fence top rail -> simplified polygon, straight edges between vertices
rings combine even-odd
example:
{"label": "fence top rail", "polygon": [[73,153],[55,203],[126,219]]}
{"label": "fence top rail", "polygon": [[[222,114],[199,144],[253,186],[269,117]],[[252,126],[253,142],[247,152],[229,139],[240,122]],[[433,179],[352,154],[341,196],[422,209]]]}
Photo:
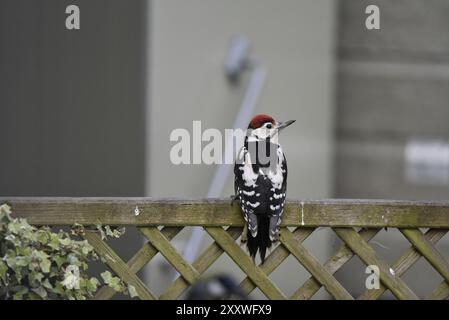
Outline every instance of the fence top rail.
{"label": "fence top rail", "polygon": [[[195,200],[173,199],[135,198],[98,198],[34,197],[0,197],[0,204],[5,203],[11,204],[14,216],[26,218],[31,224],[40,225],[72,225],[76,223],[87,225],[95,224],[114,225],[131,225],[148,226],[152,225],[179,226],[243,226],[243,220],[237,203],[231,206],[231,199],[201,199]],[[294,226],[315,227],[320,226],[341,227],[348,226],[373,228],[386,227],[418,227],[449,228],[449,201],[417,201],[371,200],[331,199],[327,200],[287,200],[282,226]]]}

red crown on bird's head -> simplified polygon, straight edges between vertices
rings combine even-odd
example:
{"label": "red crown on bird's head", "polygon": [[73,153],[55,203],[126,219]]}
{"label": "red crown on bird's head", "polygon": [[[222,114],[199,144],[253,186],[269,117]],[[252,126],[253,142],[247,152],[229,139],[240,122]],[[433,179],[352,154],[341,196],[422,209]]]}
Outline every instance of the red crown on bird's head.
{"label": "red crown on bird's head", "polygon": [[275,123],[275,120],[271,116],[264,114],[260,114],[255,116],[254,116],[250,122],[249,126],[248,128],[252,129],[256,129],[261,127],[264,123],[269,122],[273,124]]}

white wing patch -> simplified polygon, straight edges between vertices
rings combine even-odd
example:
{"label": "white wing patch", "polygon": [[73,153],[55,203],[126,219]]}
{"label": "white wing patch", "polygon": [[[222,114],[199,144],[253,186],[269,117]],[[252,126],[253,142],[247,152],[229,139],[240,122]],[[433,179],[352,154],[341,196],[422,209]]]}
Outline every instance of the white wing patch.
{"label": "white wing patch", "polygon": [[240,155],[240,159],[242,155],[243,152],[243,165],[239,167],[239,170],[243,171],[242,177],[244,181],[244,185],[247,187],[253,187],[253,188],[257,187],[256,183],[258,176],[258,174],[254,173],[252,166],[250,155],[246,150],[247,149],[243,148]]}
{"label": "white wing patch", "polygon": [[255,208],[257,208],[260,204],[260,202],[252,203],[249,201],[245,202],[252,207]]}
{"label": "white wing patch", "polygon": [[268,173],[268,177],[272,183],[274,189],[281,189],[282,187],[284,178],[283,177],[283,155],[282,148],[279,146],[277,150],[278,160],[276,167],[276,170],[273,172],[271,169]]}

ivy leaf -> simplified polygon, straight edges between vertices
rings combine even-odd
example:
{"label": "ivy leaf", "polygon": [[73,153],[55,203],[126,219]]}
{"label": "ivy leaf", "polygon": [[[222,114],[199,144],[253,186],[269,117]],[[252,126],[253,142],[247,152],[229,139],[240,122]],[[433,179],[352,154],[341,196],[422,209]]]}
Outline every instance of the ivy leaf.
{"label": "ivy leaf", "polygon": [[36,286],[41,282],[44,277],[44,275],[42,273],[38,272],[30,272],[28,276],[29,281],[32,286]]}
{"label": "ivy leaf", "polygon": [[113,277],[108,285],[116,291],[119,292],[123,290],[123,286],[122,286],[120,278],[116,277]]}
{"label": "ivy leaf", "polygon": [[49,279],[45,279],[42,283],[43,286],[48,289],[52,290],[53,288],[52,284],[50,283]]}
{"label": "ivy leaf", "polygon": [[92,293],[95,292],[100,284],[100,282],[94,277],[93,277],[86,282],[86,287],[88,291]]}
{"label": "ivy leaf", "polygon": [[75,223],[71,228],[71,234],[73,235],[80,236],[84,234],[85,233],[84,228],[84,226],[78,223]]}
{"label": "ivy leaf", "polygon": [[40,260],[43,260],[49,258],[49,255],[43,251],[41,250],[36,250],[32,253],[34,253],[34,256]]}
{"label": "ivy leaf", "polygon": [[101,238],[103,240],[105,240],[107,238],[105,233],[101,225],[99,224],[97,224],[96,227],[99,232],[100,232]]}
{"label": "ivy leaf", "polygon": [[20,230],[20,224],[18,220],[12,220],[8,225],[8,229],[11,233],[16,234],[18,234]]}
{"label": "ivy leaf", "polygon": [[5,284],[7,280],[6,281],[6,276],[8,268],[5,263],[1,260],[0,261],[0,277],[3,281]]}
{"label": "ivy leaf", "polygon": [[109,236],[113,237],[114,236],[114,232],[112,231],[110,226],[108,225],[105,226],[106,235]]}
{"label": "ivy leaf", "polygon": [[15,300],[22,300],[24,295],[28,293],[29,291],[27,287],[23,286],[16,286],[14,287],[13,288],[14,293],[13,298]]}
{"label": "ivy leaf", "polygon": [[44,231],[38,231],[37,236],[37,242],[38,240],[41,244],[45,244],[44,245],[48,243],[50,239],[49,235]]}
{"label": "ivy leaf", "polygon": [[[116,291],[128,294],[133,297],[137,295],[136,289],[131,286],[126,286],[122,280],[108,271],[104,272],[101,277],[104,281],[88,277],[88,268],[90,262],[101,258],[87,241],[72,239],[71,235],[80,233],[69,233],[60,229],[56,234],[50,227],[38,227],[32,226],[24,219],[10,217],[10,207],[0,204],[0,240],[0,262],[0,299],[10,298],[17,299],[46,299],[50,298],[75,299],[83,300],[94,296],[100,285],[105,283]],[[118,237],[123,233],[123,229],[107,226],[103,228],[99,226],[103,237]],[[83,229],[82,225],[75,225],[79,229]]]}
{"label": "ivy leaf", "polygon": [[15,265],[18,266],[23,267],[28,265],[31,261],[30,257],[24,256],[17,256],[15,259]]}
{"label": "ivy leaf", "polygon": [[66,262],[67,262],[67,259],[64,257],[60,255],[54,255],[52,258],[52,259],[56,264],[59,270],[59,267],[60,269],[62,265]]}
{"label": "ivy leaf", "polygon": [[59,240],[57,236],[58,235],[52,234],[50,236],[50,241],[48,242],[48,246],[54,250],[59,250],[59,244],[60,246]]}
{"label": "ivy leaf", "polygon": [[128,292],[131,298],[133,298],[137,296],[138,296],[137,292],[134,286],[130,285],[128,287]]}
{"label": "ivy leaf", "polygon": [[78,300],[86,300],[86,299],[83,294],[79,291],[75,291],[74,293],[75,295],[75,299]]}
{"label": "ivy leaf", "polygon": [[104,271],[106,272],[101,273],[101,276],[105,283],[108,284],[110,283],[112,278],[112,274],[108,271]]}
{"label": "ivy leaf", "polygon": [[0,222],[7,223],[11,221],[11,216],[10,218],[11,211],[11,207],[7,204],[4,204],[0,205]]}
{"label": "ivy leaf", "polygon": [[125,227],[120,227],[122,228],[118,228],[113,231],[114,235],[112,235],[116,238],[118,238],[122,236],[125,232]]}
{"label": "ivy leaf", "polygon": [[40,286],[37,288],[32,288],[31,290],[37,294],[37,295],[43,299],[45,299],[47,296],[47,292],[44,287]]}
{"label": "ivy leaf", "polygon": [[92,247],[89,245],[83,245],[81,249],[83,254],[86,256],[92,251]]}
{"label": "ivy leaf", "polygon": [[48,273],[50,272],[50,268],[51,264],[50,260],[46,258],[45,258],[39,263],[41,264],[39,264],[41,268],[44,273]]}
{"label": "ivy leaf", "polygon": [[66,287],[68,289],[79,289],[80,287],[80,274],[78,266],[74,265],[69,265],[66,269],[64,275],[64,280],[62,281],[62,285]]}
{"label": "ivy leaf", "polygon": [[20,247],[16,247],[16,251],[18,255],[27,256],[29,256],[31,253],[32,252],[31,247],[27,246],[25,247],[22,246],[18,246]]}
{"label": "ivy leaf", "polygon": [[53,290],[56,293],[62,296],[64,295],[65,291],[61,282],[57,282]]}
{"label": "ivy leaf", "polygon": [[68,238],[61,238],[63,239],[59,239],[60,244],[62,244],[64,246],[69,246],[71,244],[71,240]]}
{"label": "ivy leaf", "polygon": [[80,266],[81,264],[76,254],[72,253],[70,253],[67,258],[68,263],[72,265]]}

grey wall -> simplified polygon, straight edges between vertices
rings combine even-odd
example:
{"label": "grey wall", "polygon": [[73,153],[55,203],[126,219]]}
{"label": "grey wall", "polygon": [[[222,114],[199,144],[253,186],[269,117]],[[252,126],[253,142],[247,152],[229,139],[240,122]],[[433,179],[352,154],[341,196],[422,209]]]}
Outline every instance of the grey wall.
{"label": "grey wall", "polygon": [[[97,0],[91,1],[42,0],[38,1],[12,0],[1,0],[0,5],[0,151],[0,195],[105,196],[140,196],[144,194],[144,129],[146,30],[146,1]],[[70,31],[65,28],[65,7],[70,4],[79,5],[81,12],[81,30]]]}
{"label": "grey wall", "polygon": [[[145,164],[144,134],[146,55],[146,2],[142,0],[125,1],[119,0],[88,0],[84,1],[48,0],[33,1],[19,0],[1,0],[0,8],[0,195],[9,196],[143,196]],[[141,240],[136,230],[128,229],[124,237],[111,243],[124,260],[128,259],[140,246]],[[65,28],[65,7],[70,4],[77,4],[81,11],[81,30],[70,31]],[[105,266],[95,265],[92,271],[104,270]]]}
{"label": "grey wall", "polygon": [[[414,138],[449,139],[449,126],[446,121],[449,117],[449,41],[447,35],[449,31],[449,2],[442,0],[421,1],[421,0],[379,1],[340,0],[339,61],[337,111],[337,144],[336,197],[367,198],[417,199],[446,199],[449,195],[449,185],[420,184],[410,183],[405,174],[405,157],[404,153],[407,142]],[[381,29],[370,31],[365,28],[365,9],[368,4],[377,4],[381,12]]]}
{"label": "grey wall", "polygon": [[[400,0],[390,1],[340,0],[339,5],[339,23],[338,56],[339,70],[337,80],[337,140],[335,192],[337,197],[344,198],[434,199],[448,199],[449,189],[448,184],[415,183],[406,178],[405,149],[408,142],[416,138],[449,140],[449,37],[449,2],[444,0]],[[425,260],[421,259],[401,278],[421,297],[425,297],[437,286],[442,279]],[[381,257],[392,265],[410,245],[396,229],[381,231],[371,244]],[[351,260],[336,276],[356,296],[364,291],[365,265],[357,258]],[[380,7],[380,30],[368,31],[365,27],[365,7],[371,3]],[[449,237],[444,237],[438,244],[438,248],[447,256],[449,252]],[[392,294],[387,291],[382,298],[392,298]]]}

